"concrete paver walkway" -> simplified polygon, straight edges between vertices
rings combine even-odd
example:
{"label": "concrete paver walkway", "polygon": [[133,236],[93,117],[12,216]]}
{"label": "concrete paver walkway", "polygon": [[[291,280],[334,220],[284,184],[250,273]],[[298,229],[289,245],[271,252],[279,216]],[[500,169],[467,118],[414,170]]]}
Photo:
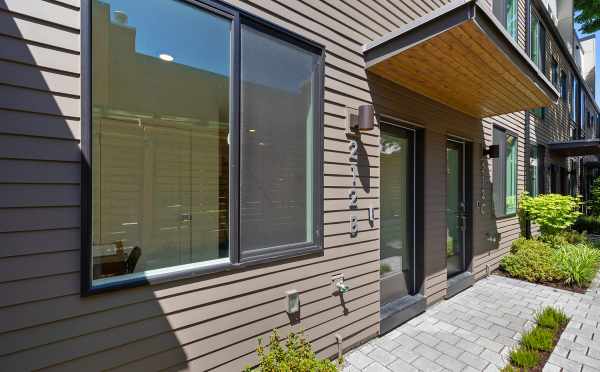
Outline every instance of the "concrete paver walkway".
{"label": "concrete paver walkway", "polygon": [[473,287],[446,301],[441,302],[429,308],[426,312],[379,338],[374,339],[346,354],[344,372],[371,371],[375,372],[444,371],[497,371],[507,364],[509,351],[517,344],[522,332],[533,326],[535,312],[545,306],[550,305],[563,309],[572,318],[551,357],[544,371],[572,371],[583,372],[600,371],[600,273],[593,287],[584,295],[493,275],[476,283]]}

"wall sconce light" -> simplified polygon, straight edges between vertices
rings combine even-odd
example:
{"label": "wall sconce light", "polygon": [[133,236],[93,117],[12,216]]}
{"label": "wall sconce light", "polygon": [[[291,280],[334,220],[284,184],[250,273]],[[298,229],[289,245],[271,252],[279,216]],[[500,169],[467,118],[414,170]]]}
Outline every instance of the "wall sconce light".
{"label": "wall sconce light", "polygon": [[369,131],[374,129],[374,109],[373,105],[366,104],[368,105],[363,105],[359,106],[358,113],[358,130],[363,131]]}
{"label": "wall sconce light", "polygon": [[484,147],[483,154],[484,156],[488,156],[490,158],[499,158],[500,152],[499,145],[490,145],[489,147],[485,148]]}
{"label": "wall sconce light", "polygon": [[369,131],[374,129],[374,109],[372,105],[360,105],[358,109],[359,110],[347,107],[346,126],[346,133],[350,135],[355,135],[357,131]]}

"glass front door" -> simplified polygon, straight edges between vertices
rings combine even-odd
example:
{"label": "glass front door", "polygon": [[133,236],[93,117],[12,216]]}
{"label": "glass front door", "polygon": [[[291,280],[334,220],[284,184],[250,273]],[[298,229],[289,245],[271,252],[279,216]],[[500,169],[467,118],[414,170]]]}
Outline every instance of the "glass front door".
{"label": "glass front door", "polygon": [[465,195],[464,168],[465,158],[464,143],[448,140],[447,143],[447,186],[446,190],[447,200],[446,212],[447,222],[447,239],[446,243],[447,263],[447,272],[448,276],[453,276],[465,270],[465,255],[464,255],[466,220],[465,205]]}
{"label": "glass front door", "polygon": [[381,225],[380,246],[381,305],[413,293],[414,271],[413,233],[414,221],[413,215],[414,191],[414,132],[409,130],[390,125],[382,124],[380,142],[380,176],[381,180],[380,199],[380,221]]}

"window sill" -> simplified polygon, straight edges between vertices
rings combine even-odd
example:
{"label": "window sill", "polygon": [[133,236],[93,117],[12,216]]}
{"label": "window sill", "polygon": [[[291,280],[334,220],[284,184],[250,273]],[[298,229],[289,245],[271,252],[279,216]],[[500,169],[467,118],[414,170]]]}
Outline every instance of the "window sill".
{"label": "window sill", "polygon": [[503,215],[497,215],[495,216],[497,220],[503,219],[507,219],[517,217],[517,212]]}
{"label": "window sill", "polygon": [[213,274],[225,273],[229,274],[260,266],[265,266],[281,264],[293,259],[304,259],[323,255],[323,245],[314,244],[309,250],[305,248],[302,252],[296,251],[292,251],[287,254],[283,252],[276,256],[271,256],[267,258],[258,258],[238,263],[232,263],[229,258],[220,259],[209,262],[203,262],[176,266],[169,268],[152,270],[151,272],[141,272],[137,275],[133,274],[121,279],[107,280],[105,283],[92,285],[88,288],[82,288],[81,295],[83,297],[124,289],[150,285],[155,285],[172,282],[181,281],[189,279],[200,278]]}

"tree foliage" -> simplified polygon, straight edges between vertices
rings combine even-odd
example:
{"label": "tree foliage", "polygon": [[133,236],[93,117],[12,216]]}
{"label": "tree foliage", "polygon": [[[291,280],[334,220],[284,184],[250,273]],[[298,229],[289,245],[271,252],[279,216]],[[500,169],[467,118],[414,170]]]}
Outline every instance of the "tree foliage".
{"label": "tree foliage", "polygon": [[591,197],[588,203],[589,208],[592,215],[596,216],[600,216],[600,177],[596,177],[593,181],[590,194]]}
{"label": "tree foliage", "polygon": [[572,226],[581,213],[578,209],[581,202],[579,197],[556,194],[545,194],[534,197],[524,194],[519,205],[521,212],[525,218],[538,224],[543,235],[554,235]]}
{"label": "tree foliage", "polygon": [[574,3],[575,12],[577,15],[574,21],[580,25],[579,31],[587,34],[592,33],[600,29],[600,0],[575,0]]}

